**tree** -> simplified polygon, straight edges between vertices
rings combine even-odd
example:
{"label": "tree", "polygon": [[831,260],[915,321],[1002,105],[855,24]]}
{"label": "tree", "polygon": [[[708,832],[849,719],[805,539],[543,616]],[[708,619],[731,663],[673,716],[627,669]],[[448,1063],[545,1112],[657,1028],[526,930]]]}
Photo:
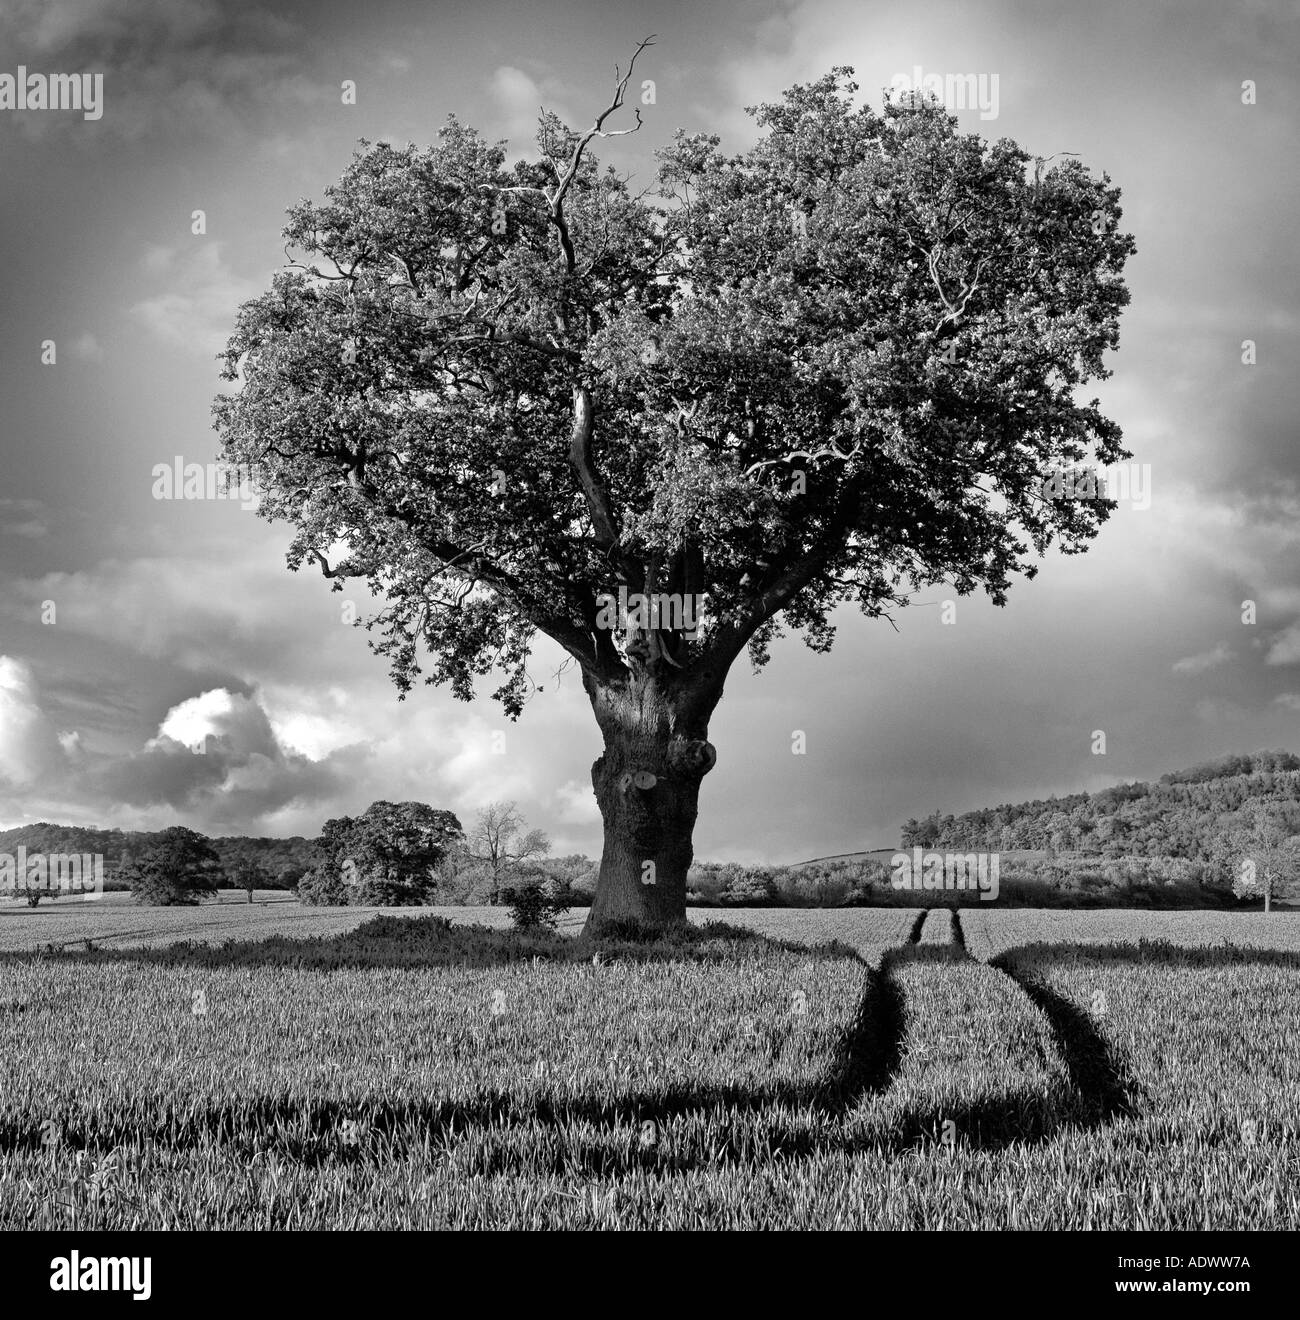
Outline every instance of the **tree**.
{"label": "tree", "polygon": [[1119,233],[1119,190],[1072,158],[1045,167],[1007,138],[988,145],[934,103],[853,108],[851,70],[844,67],[752,111],[766,136],[743,156],[724,156],[715,135],[681,133],[659,153],[658,201],[645,202],[590,155],[611,120],[627,101],[631,63],[603,112],[581,133],[542,113],[535,160],[505,166],[505,151],[451,117],[431,149],[363,143],[324,201],[294,205],[284,234],[290,265],[240,311],[221,375],[240,387],[213,403],[223,451],[261,490],[260,514],[296,525],[287,564],[315,563],[336,589],[360,577],[385,604],[366,623],[402,697],[421,675],[470,701],[475,675],[505,672],[492,695],[515,720],[529,695],[528,657],[538,632],[552,638],[578,667],[605,747],[591,771],[605,839],[589,930],[619,919],[658,925],[682,920],[700,785],[717,758],[707,730],[731,665],[745,651],[757,669],[788,626],[820,652],[833,644],[832,609],[849,601],[876,619],[933,583],[1004,604],[1013,574],[1032,577],[1051,543],[1081,553],[1115,506],[1106,498],[1057,498],[1049,483],[1086,462],[1127,459],[1119,428],[1073,390],[1107,374],[1102,355],[1116,346],[1130,236]]}
{"label": "tree", "polygon": [[308,868],[296,863],[290,863],[282,868],[277,875],[275,883],[277,888],[284,889],[296,889],[301,879],[307,872]]}
{"label": "tree", "polygon": [[162,831],[156,842],[123,871],[138,902],[161,905],[194,904],[204,897],[214,895],[225,880],[218,855],[206,837],[184,827],[176,826]]}
{"label": "tree", "polygon": [[1295,893],[1300,872],[1300,838],[1284,810],[1257,805],[1243,814],[1246,821],[1231,833],[1231,850],[1237,855],[1232,891],[1238,899],[1263,899],[1265,914],[1270,913],[1273,899]]}
{"label": "tree", "polygon": [[254,857],[245,855],[236,864],[230,879],[235,887],[246,890],[248,903],[252,905],[254,890],[261,888],[266,888],[270,879],[269,873]]}
{"label": "tree", "polygon": [[345,882],[340,869],[330,862],[306,870],[296,883],[296,889],[299,899],[306,906],[346,906],[356,886],[349,887]]}
{"label": "tree", "polygon": [[483,868],[490,880],[489,903],[496,906],[524,869],[544,875],[537,867],[528,867],[527,863],[545,856],[550,850],[550,842],[541,830],[523,831],[526,822],[512,802],[493,802],[480,811],[466,844],[466,854]]}
{"label": "tree", "polygon": [[[391,803],[378,800],[359,816],[326,820],[318,847],[322,860],[307,892],[331,902],[344,893],[351,904],[388,906],[417,905],[426,901],[434,886],[434,872],[449,847],[464,833],[455,814],[415,802]],[[339,890],[333,877],[338,877],[344,887]]]}

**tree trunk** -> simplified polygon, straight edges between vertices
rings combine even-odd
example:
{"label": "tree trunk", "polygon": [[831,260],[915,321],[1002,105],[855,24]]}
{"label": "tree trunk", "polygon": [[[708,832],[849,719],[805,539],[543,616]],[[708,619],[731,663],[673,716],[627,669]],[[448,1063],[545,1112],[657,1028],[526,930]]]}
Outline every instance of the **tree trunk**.
{"label": "tree trunk", "polygon": [[707,739],[707,720],[721,695],[721,684],[681,686],[640,673],[621,682],[605,683],[583,676],[604,740],[604,753],[592,766],[592,781],[604,824],[604,843],[595,897],[585,926],[588,933],[599,933],[614,923],[630,922],[645,928],[660,928],[685,920],[687,874],[693,858],[692,838],[701,781],[714,764],[716,752]]}

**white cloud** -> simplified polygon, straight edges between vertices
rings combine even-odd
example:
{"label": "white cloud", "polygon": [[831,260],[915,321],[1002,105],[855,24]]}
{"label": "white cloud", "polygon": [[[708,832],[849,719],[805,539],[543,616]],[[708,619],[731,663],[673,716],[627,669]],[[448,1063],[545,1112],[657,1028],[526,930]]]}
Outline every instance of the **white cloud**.
{"label": "white cloud", "polygon": [[591,785],[571,780],[559,786],[553,794],[553,799],[557,804],[556,819],[563,824],[584,826],[599,825],[601,821],[599,807]]}
{"label": "white cloud", "polygon": [[339,749],[366,741],[364,731],[340,715],[299,709],[271,715],[271,725],[277,739],[286,748],[314,759],[320,759]]}
{"label": "white cloud", "polygon": [[511,158],[530,157],[535,154],[535,138],[541,108],[555,112],[567,125],[578,127],[564,104],[562,86],[555,79],[543,78],[540,82],[519,68],[507,65],[497,68],[490,81],[489,89],[500,111],[503,135],[509,139]]}
{"label": "white cloud", "polygon": [[233,328],[238,305],[264,291],[255,281],[236,275],[224,263],[221,241],[195,236],[193,250],[150,247],[140,263],[151,273],[167,273],[170,289],[132,305],[129,312],[166,343],[203,357],[207,362],[224,347]]}
{"label": "white cloud", "polygon": [[257,754],[275,756],[280,750],[266,714],[254,700],[224,689],[213,689],[182,702],[170,710],[160,726],[158,736],[145,745],[148,749],[159,746],[168,739],[193,749],[197,746],[211,746],[205,741],[210,735],[225,750],[238,757],[247,757]]}
{"label": "white cloud", "polygon": [[34,674],[29,664],[14,657],[0,656],[0,785],[13,787],[33,784],[47,778],[66,764],[66,753],[58,732],[41,708]]}
{"label": "white cloud", "polygon": [[1173,672],[1182,674],[1198,674],[1220,666],[1232,658],[1233,652],[1227,644],[1221,642],[1211,650],[1180,659],[1173,664]]}
{"label": "white cloud", "polygon": [[1267,665],[1288,665],[1300,662],[1300,623],[1293,623],[1282,631],[1272,642],[1265,658]]}

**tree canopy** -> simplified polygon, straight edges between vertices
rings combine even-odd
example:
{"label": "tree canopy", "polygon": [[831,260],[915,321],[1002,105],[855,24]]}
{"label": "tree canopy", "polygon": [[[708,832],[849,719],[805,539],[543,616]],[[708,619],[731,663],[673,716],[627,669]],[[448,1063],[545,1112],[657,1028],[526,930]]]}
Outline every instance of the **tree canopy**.
{"label": "tree canopy", "polygon": [[391,803],[379,800],[358,817],[339,817],[326,821],[319,844],[322,866],[335,886],[328,891],[353,903],[371,905],[421,904],[434,888],[434,870],[449,848],[463,833],[455,814],[416,802]]}
{"label": "tree canopy", "polygon": [[173,905],[197,903],[201,898],[214,895],[226,878],[219,857],[206,837],[185,827],[175,826],[162,831],[156,842],[145,851],[139,859],[128,864],[125,873],[137,901],[150,904]]}
{"label": "tree canopy", "polygon": [[724,658],[746,645],[761,664],[781,612],[819,648],[830,644],[829,610],[850,599],[871,615],[907,602],[908,589],[949,579],[960,592],[983,586],[1000,604],[1015,573],[1034,574],[1030,551],[1079,551],[1114,505],[1109,500],[1044,500],[1042,483],[1053,468],[1123,459],[1119,428],[1073,394],[1118,343],[1118,314],[1129,298],[1120,274],[1134,241],[1118,231],[1118,190],[1071,158],[1045,170],[1013,142],[963,134],[941,106],[854,108],[847,68],[753,111],[767,135],[747,154],[724,156],[716,136],[682,133],[660,154],[659,201],[650,206],[611,171],[600,172],[578,133],[543,115],[536,161],[504,166],[504,150],[451,117],[431,149],[364,144],[325,201],[291,209],[285,248],[302,254],[240,313],[223,374],[243,387],[214,405],[228,457],[253,468],[266,514],[298,525],[290,564],[313,558],[331,577],[366,576],[388,605],[372,620],[404,691],[419,671],[421,646],[435,658],[429,677],[469,699],[474,676],[499,663],[510,677],[494,694],[515,715],[525,697],[528,642],[538,628],[600,672],[625,666],[629,646],[657,659],[666,639],[596,628],[600,598],[621,584],[649,592],[680,586],[690,545],[708,608],[697,640],[675,646],[678,666]]}

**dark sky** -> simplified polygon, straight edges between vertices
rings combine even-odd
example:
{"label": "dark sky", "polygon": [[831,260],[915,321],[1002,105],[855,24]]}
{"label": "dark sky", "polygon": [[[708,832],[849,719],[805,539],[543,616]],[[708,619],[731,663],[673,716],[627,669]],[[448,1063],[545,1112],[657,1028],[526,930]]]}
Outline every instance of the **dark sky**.
{"label": "dark sky", "polygon": [[[1124,226],[1138,241],[1113,379],[1092,386],[1150,480],[1150,507],[1124,503],[1086,556],[1049,556],[1035,582],[1017,583],[1005,610],[965,597],[945,627],[936,588],[890,627],[846,611],[829,657],[785,639],[759,677],[738,662],[710,732],[720,757],[702,792],[697,855],[775,862],[893,843],[905,816],[1100,787],[1238,750],[1300,746],[1300,499],[1298,492],[1297,6],[1285,3],[877,4],[859,0],[736,3],[280,4],[270,9],[213,0],[7,0],[0,18],[0,72],[103,73],[103,113],[0,111],[0,826],[41,819],[150,829],[179,821],[214,833],[315,834],[324,820],[381,798],[425,800],[470,819],[488,800],[510,798],[565,851],[598,852],[600,832],[589,776],[599,739],[575,674],[554,684],[555,647],[537,653],[544,689],[514,726],[485,698],[469,706],[422,686],[404,704],[319,575],[284,569],[288,532],[229,502],[155,501],[153,465],[215,458],[209,407],[221,384],[214,359],[240,301],[261,290],[281,263],[284,208],[338,178],[358,138],[431,141],[449,111],[526,153],[540,102],[581,126],[606,104],[614,67],[647,32],[659,37],[637,73],[657,83],[642,134],[604,143],[600,156],[649,183],[653,150],[678,127],[715,131],[736,151],[754,140],[745,107],[848,63],[867,98],[911,70],[997,76],[997,118],[959,109],[962,130],[1012,137],[1036,155],[1072,151],[1123,188]],[[196,757],[186,747],[211,732],[224,748]],[[342,80],[356,80],[357,105],[341,104]],[[1256,83],[1257,105],[1241,104],[1245,79]],[[194,210],[206,212],[206,234],[190,233]],[[806,733],[807,755],[791,754],[794,731]],[[1242,623],[1242,601],[1256,601],[1257,622]]]}

